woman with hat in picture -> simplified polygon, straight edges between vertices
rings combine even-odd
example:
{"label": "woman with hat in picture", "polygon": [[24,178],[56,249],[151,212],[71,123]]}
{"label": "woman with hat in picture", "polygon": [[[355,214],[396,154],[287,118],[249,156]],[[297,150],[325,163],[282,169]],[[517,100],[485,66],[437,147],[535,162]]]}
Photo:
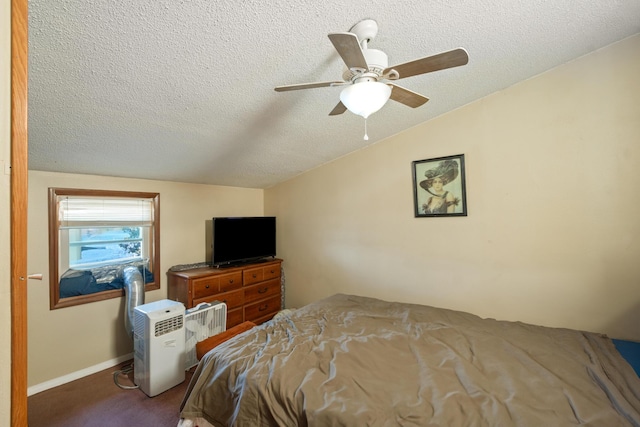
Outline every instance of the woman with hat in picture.
{"label": "woman with hat in picture", "polygon": [[458,175],[458,165],[455,161],[449,160],[441,162],[436,168],[425,171],[426,179],[420,182],[421,187],[431,194],[426,203],[421,206],[425,214],[440,214],[453,213],[460,200],[448,191],[444,190],[444,186],[456,179]]}

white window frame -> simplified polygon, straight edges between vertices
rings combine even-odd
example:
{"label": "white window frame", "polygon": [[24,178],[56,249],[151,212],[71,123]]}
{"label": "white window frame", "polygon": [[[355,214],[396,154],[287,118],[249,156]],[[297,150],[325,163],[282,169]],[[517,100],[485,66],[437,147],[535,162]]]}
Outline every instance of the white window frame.
{"label": "white window frame", "polygon": [[[159,193],[55,188],[49,188],[49,213],[50,289],[50,308],[55,309],[124,296],[124,290],[120,289],[110,290],[84,295],[60,298],[60,277],[69,267],[69,229],[102,225],[137,226],[143,225],[142,229],[145,234],[142,238],[151,243],[143,246],[141,257],[145,260],[147,269],[152,272],[154,280],[144,286],[146,291],[160,288],[159,262],[160,256],[159,226],[160,222]],[[99,199],[105,208],[74,210],[68,206],[75,201],[90,205]],[[134,211],[129,218],[127,208],[118,207],[118,201],[127,207],[134,202],[147,208],[143,214]]]}

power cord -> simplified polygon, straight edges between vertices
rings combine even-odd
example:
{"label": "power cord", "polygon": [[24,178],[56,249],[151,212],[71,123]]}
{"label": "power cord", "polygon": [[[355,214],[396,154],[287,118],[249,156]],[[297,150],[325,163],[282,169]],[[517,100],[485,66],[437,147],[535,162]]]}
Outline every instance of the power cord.
{"label": "power cord", "polygon": [[130,386],[126,385],[123,385],[118,382],[118,379],[120,375],[127,375],[134,371],[134,366],[133,362],[128,365],[124,367],[120,370],[115,371],[113,374],[113,378],[114,382],[119,388],[124,389],[130,390],[131,389],[137,389],[140,387],[137,385]]}

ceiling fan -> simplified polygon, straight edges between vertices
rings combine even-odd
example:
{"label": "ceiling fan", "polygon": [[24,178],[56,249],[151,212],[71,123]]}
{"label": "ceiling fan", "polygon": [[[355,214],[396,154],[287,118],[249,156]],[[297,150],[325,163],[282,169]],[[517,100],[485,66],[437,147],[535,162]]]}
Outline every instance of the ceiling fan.
{"label": "ceiling fan", "polygon": [[468,64],[468,55],[463,47],[389,67],[387,55],[380,50],[368,48],[368,43],[377,36],[378,28],[376,21],[366,18],[353,26],[349,32],[329,33],[328,37],[346,65],[341,81],[329,81],[279,86],[274,89],[279,92],[324,87],[347,86],[341,93],[339,102],[329,114],[331,116],[343,114],[347,109],[365,118],[377,111],[390,99],[413,108],[419,107],[429,101],[427,97],[395,84],[391,81]]}

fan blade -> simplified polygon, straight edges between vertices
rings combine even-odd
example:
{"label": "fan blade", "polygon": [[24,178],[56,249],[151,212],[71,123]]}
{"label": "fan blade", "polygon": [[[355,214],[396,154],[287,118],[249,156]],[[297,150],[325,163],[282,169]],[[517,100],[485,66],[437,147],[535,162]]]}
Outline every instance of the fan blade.
{"label": "fan blade", "polygon": [[359,69],[363,71],[368,71],[368,66],[357,37],[354,33],[346,33],[330,33],[328,36],[337,51],[346,65],[348,69]]}
{"label": "fan blade", "polygon": [[403,87],[388,83],[386,84],[392,88],[390,98],[396,101],[413,108],[416,108],[423,105],[430,100],[428,98],[415,92],[409,90]]}
{"label": "fan blade", "polygon": [[275,91],[279,92],[295,90],[315,88],[324,87],[339,86],[348,84],[352,84],[350,82],[338,81],[332,81],[328,82],[320,82],[301,84],[297,84],[281,86],[276,87]]}
{"label": "fan blade", "polygon": [[386,68],[382,74],[387,75],[391,70],[395,70],[399,75],[398,79],[405,78],[417,75],[464,65],[468,63],[468,54],[463,48],[459,48],[453,50],[401,64]]}
{"label": "fan blade", "polygon": [[338,115],[344,113],[347,109],[345,105],[341,102],[339,102],[329,114],[331,116]]}

